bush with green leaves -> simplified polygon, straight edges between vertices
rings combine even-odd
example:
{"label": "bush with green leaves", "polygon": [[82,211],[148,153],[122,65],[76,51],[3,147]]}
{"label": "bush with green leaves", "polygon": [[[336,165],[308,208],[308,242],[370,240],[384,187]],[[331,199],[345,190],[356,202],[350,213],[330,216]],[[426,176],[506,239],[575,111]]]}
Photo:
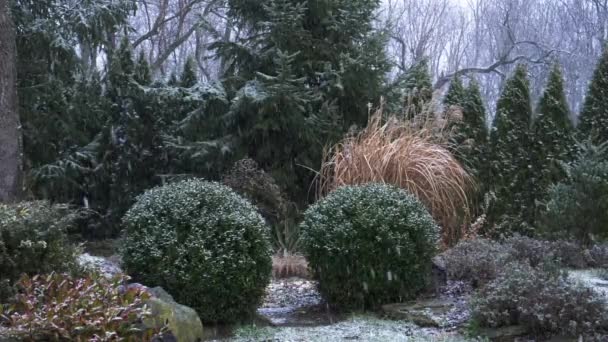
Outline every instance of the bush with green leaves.
{"label": "bush with green leaves", "polygon": [[545,229],[551,235],[564,238],[574,238],[586,245],[590,244],[593,240],[608,238],[608,142],[598,146],[589,143],[580,145],[578,159],[570,165],[564,165],[567,176],[566,180],[551,187],[549,191],[549,198],[544,215],[544,223]]}
{"label": "bush with green leaves", "polygon": [[64,274],[52,273],[48,275],[38,275],[31,277],[24,275],[17,284],[18,292],[8,306],[0,306],[0,325],[5,327],[9,336],[22,341],[119,341],[150,341],[159,331],[152,329],[143,328],[142,321],[150,314],[144,304],[151,295],[137,288],[126,288],[122,285],[127,279],[120,275],[111,280],[99,275],[94,275],[83,278],[75,278]]}
{"label": "bush with green leaves", "polygon": [[513,251],[508,247],[503,245],[496,241],[484,239],[463,240],[454,247],[445,252],[440,255],[446,270],[449,279],[467,281],[471,282],[474,287],[482,286],[495,278],[504,264],[513,259]]}
{"label": "bush with green leaves", "polygon": [[311,268],[319,282],[320,291],[331,304],[339,308],[352,309],[360,309],[371,308],[388,302],[404,300],[412,297],[425,288],[431,271],[431,259],[436,250],[439,229],[426,209],[414,196],[393,186],[377,184],[370,184],[361,186],[346,186],[336,190],[307,210],[304,215],[304,220],[301,226],[303,249]]}
{"label": "bush with green leaves", "polygon": [[190,306],[196,310],[204,322],[227,323],[249,318],[255,311],[262,298],[271,273],[271,249],[266,225],[254,206],[227,187],[221,184],[192,179],[152,189],[140,196],[134,206],[128,211],[123,220],[125,232],[124,237],[123,258],[125,270],[137,280],[149,286],[161,286],[171,294],[177,302]]}
{"label": "bush with green leaves", "polygon": [[608,329],[608,312],[605,300],[591,289],[577,285],[563,272],[554,264],[543,264],[536,268],[524,263],[515,262],[507,265],[495,280],[491,282],[478,293],[472,303],[472,317],[475,323],[481,326],[494,328],[515,325],[524,325],[533,336],[546,337],[557,334],[575,337],[586,335],[592,338],[596,338],[600,335],[607,337]]}
{"label": "bush with green leaves", "polygon": [[42,201],[35,202],[24,202],[16,204],[0,204],[0,303],[5,299],[13,282],[17,281],[22,274],[33,275],[39,273],[47,273],[55,271],[68,271],[76,268],[77,248],[68,241],[66,231],[73,223],[77,214],[65,206],[55,205]]}

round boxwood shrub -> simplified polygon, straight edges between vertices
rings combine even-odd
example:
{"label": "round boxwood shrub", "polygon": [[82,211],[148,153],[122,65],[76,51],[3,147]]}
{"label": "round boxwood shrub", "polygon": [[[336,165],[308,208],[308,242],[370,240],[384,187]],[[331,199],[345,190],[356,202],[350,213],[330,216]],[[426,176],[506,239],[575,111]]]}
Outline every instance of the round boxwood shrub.
{"label": "round boxwood shrub", "polygon": [[271,256],[268,229],[255,207],[224,185],[200,180],[187,180],[149,190],[138,198],[136,203],[126,214],[123,220],[125,231],[124,235],[123,260],[126,271],[137,280],[149,286],[162,286],[180,303],[190,306],[196,310],[204,322],[219,323],[228,323],[250,318],[262,298],[269,280],[271,269]]}
{"label": "round boxwood shrub", "polygon": [[304,250],[312,270],[319,281],[320,290],[332,306],[348,309],[364,309],[391,302],[404,300],[412,297],[424,288],[428,283],[431,267],[431,259],[435,254],[439,236],[439,229],[426,209],[416,198],[405,191],[389,185],[370,184],[361,186],[350,186],[339,188],[307,210],[301,227]]}

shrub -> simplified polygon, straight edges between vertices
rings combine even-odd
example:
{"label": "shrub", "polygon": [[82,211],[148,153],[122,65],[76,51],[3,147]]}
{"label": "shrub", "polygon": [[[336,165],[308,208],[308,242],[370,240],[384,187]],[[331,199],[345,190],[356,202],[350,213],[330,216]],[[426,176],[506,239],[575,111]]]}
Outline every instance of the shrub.
{"label": "shrub", "polygon": [[472,318],[479,325],[492,328],[515,325],[524,325],[533,335],[545,337],[552,334],[563,334],[571,336],[605,334],[607,330],[608,315],[605,301],[599,297],[593,290],[576,285],[554,266],[544,264],[539,267],[534,268],[524,263],[510,263],[498,277],[479,292],[473,302]]}
{"label": "shrub", "polygon": [[122,285],[126,279],[119,277],[110,280],[98,275],[80,279],[57,273],[47,275],[30,277],[25,274],[17,284],[19,292],[13,299],[11,304],[0,308],[0,323],[9,329],[8,331],[11,336],[24,341],[59,340],[86,341],[112,341],[119,340],[144,341],[149,340],[159,331],[149,330],[143,331],[137,327],[148,314],[143,302],[149,298],[148,294],[137,289],[126,289]]}
{"label": "shrub", "polygon": [[594,267],[604,268],[608,268],[608,244],[599,244],[594,246],[588,250],[588,255],[587,253],[588,258],[587,262],[589,266]]}
{"label": "shrub", "polygon": [[560,263],[563,267],[574,268],[584,268],[588,266],[585,256],[585,251],[583,247],[577,243],[569,241],[562,240],[559,240],[551,242],[551,246],[553,253],[554,259]]}
{"label": "shrub", "polygon": [[123,252],[124,268],[138,280],[150,286],[162,286],[179,302],[190,306],[196,310],[204,322],[216,322],[225,323],[237,321],[253,314],[263,295],[270,276],[271,268],[270,247],[267,233],[268,229],[255,207],[224,185],[198,180],[188,180],[152,189],[140,196],[135,204],[124,217],[125,234]]}
{"label": "shrub", "polygon": [[230,172],[223,178],[222,182],[241,195],[251,201],[258,209],[260,213],[272,228],[272,236],[275,249],[278,253],[285,254],[292,254],[297,252],[299,247],[299,233],[298,226],[296,222],[299,215],[298,207],[292,202],[288,201],[273,177],[260,168],[254,160],[246,158],[236,162]]}
{"label": "shrub", "polygon": [[562,240],[551,241],[539,240],[523,236],[515,235],[505,240],[505,245],[509,247],[511,251],[514,260],[529,263],[533,268],[545,261],[549,261],[557,263],[564,267],[573,268],[584,268],[588,266],[585,254],[585,250],[578,244],[573,242]]}
{"label": "shrub", "polygon": [[473,187],[472,178],[444,144],[435,135],[435,129],[431,120],[421,128],[413,122],[399,120],[391,118],[383,124],[381,111],[372,117],[366,129],[356,136],[348,137],[333,148],[323,164],[321,171],[320,194],[326,194],[344,185],[357,185],[369,183],[381,183],[392,184],[408,191],[421,201],[443,228],[443,243],[452,246],[463,236],[462,223],[468,221],[469,205],[468,193]]}
{"label": "shrub", "polygon": [[476,287],[481,286],[494,279],[505,264],[513,258],[513,252],[510,248],[495,241],[484,239],[477,239],[473,240],[464,240],[451,249],[445,252],[440,256],[445,266],[447,274],[450,279],[469,281]]}
{"label": "shrub", "polygon": [[549,198],[544,215],[544,228],[552,235],[562,238],[575,238],[584,244],[588,245],[596,238],[608,238],[608,143],[598,146],[594,146],[589,144],[581,146],[577,161],[570,165],[565,165],[567,180],[551,187],[549,191]]}
{"label": "shrub", "polygon": [[552,244],[547,241],[539,240],[524,236],[515,235],[505,240],[504,244],[509,248],[513,259],[523,262],[528,262],[533,268],[546,261],[556,259]]}
{"label": "shrub", "polygon": [[53,271],[67,271],[75,267],[77,249],[68,242],[66,231],[75,220],[75,213],[64,206],[52,205],[47,202],[41,201],[37,202],[26,202],[8,205],[0,203],[0,302],[6,299],[7,291],[11,284],[18,280],[21,274],[33,275],[39,273],[49,273]]}
{"label": "shrub", "polygon": [[435,252],[438,241],[438,228],[425,208],[415,197],[393,186],[374,184],[361,186],[347,186],[336,190],[307,210],[301,227],[304,250],[312,270],[320,282],[319,289],[331,305],[344,308],[366,308],[393,301],[398,301],[411,297],[424,288],[427,283],[431,268],[431,258]]}

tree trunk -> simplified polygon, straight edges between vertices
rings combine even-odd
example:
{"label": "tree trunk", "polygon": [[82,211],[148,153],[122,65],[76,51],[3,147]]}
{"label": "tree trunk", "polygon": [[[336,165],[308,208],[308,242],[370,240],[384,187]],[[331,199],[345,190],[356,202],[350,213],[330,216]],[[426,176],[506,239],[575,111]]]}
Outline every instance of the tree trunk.
{"label": "tree trunk", "polygon": [[11,15],[9,0],[0,0],[0,202],[13,202],[18,200],[22,192],[22,146],[21,127],[18,113],[16,51],[15,30]]}

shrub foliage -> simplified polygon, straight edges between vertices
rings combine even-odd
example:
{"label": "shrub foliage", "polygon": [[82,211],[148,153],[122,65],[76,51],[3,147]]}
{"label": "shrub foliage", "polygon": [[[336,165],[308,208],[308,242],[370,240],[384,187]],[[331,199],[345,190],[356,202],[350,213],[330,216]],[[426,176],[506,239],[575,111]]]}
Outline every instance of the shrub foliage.
{"label": "shrub foliage", "polygon": [[533,335],[540,336],[554,334],[562,334],[575,337],[582,335],[594,335],[607,332],[608,314],[605,301],[597,296],[592,289],[580,287],[570,280],[553,266],[545,265],[536,268],[524,263],[513,263],[508,265],[498,277],[479,292],[473,304],[473,319],[482,326],[497,327],[516,325],[525,325]]}
{"label": "shrub foliage", "polygon": [[[0,287],[5,287],[18,280],[21,274],[33,275],[39,273],[49,273],[53,271],[66,271],[72,269],[76,264],[76,253],[77,249],[68,242],[66,232],[73,222],[75,214],[66,207],[55,205],[42,201],[36,202],[26,202],[8,205],[0,203]],[[6,298],[0,293],[0,302]]]}
{"label": "shrub foliage", "polygon": [[351,308],[367,308],[389,302],[410,298],[425,287],[431,266],[431,258],[434,254],[438,240],[438,228],[425,208],[416,198],[404,191],[392,186],[375,184],[341,187],[307,210],[301,227],[304,250],[312,270],[319,280],[321,292],[330,303],[338,307]]}
{"label": "shrub foliage", "polygon": [[551,187],[549,191],[549,199],[544,216],[544,223],[548,232],[559,237],[574,238],[585,244],[589,244],[595,239],[608,237],[608,142],[596,147],[590,144],[582,145],[577,160],[570,165],[565,165],[567,176],[566,180]]}
{"label": "shrub foliage", "polygon": [[150,286],[162,286],[179,302],[190,306],[197,310],[202,320],[208,322],[234,322],[252,315],[260,301],[270,277],[271,268],[270,247],[267,227],[255,207],[224,185],[199,180],[186,180],[150,190],[139,197],[137,202],[124,217],[125,239],[123,257],[125,269],[138,280]]}
{"label": "shrub foliage", "polygon": [[0,322],[9,329],[9,334],[24,341],[58,341],[62,340],[79,341],[147,341],[160,332],[150,329],[141,329],[141,321],[149,314],[144,304],[150,295],[138,289],[126,289],[122,285],[126,279],[119,277],[110,280],[100,276],[93,276],[85,278],[77,278],[57,273],[42,276],[38,275],[31,277],[24,275],[17,284],[19,291],[11,303],[4,308],[0,305]]}

